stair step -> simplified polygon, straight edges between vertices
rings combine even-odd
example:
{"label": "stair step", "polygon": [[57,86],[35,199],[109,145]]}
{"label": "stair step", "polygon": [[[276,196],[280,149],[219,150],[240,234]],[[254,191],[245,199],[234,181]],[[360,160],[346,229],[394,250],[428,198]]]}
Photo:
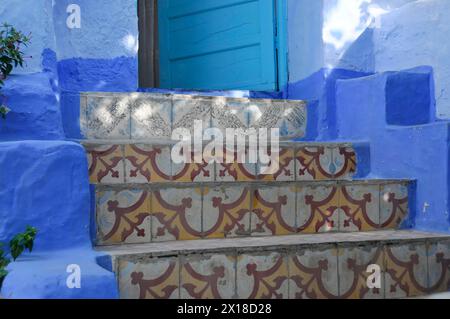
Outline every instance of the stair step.
{"label": "stair step", "polygon": [[305,101],[238,98],[149,93],[82,93],[80,99],[80,128],[86,139],[131,139],[170,138],[174,129],[185,128],[194,133],[195,120],[202,121],[202,133],[206,128],[213,127],[223,130],[227,128],[243,129],[256,128],[279,128],[281,137],[287,139],[303,137],[305,133],[307,118]]}
{"label": "stair step", "polygon": [[[450,280],[450,236],[416,231],[377,231],[371,232],[300,235],[273,237],[221,239],[119,246],[97,248],[106,254],[100,261],[103,265],[109,264],[111,269],[116,272],[121,298],[192,298],[196,299],[215,298],[265,299],[270,298],[400,298],[418,296],[447,291]],[[380,271],[380,286],[370,289],[367,284],[368,276],[373,272],[369,265]]]}
{"label": "stair step", "polygon": [[[281,143],[277,153],[272,152],[271,156],[278,161],[278,170],[272,172],[264,171],[261,167],[268,167],[259,163],[249,163],[248,158],[238,161],[240,157],[235,149],[216,156],[223,159],[221,164],[204,159],[203,163],[191,163],[177,164],[172,160],[171,153],[175,143],[166,141],[158,143],[123,141],[85,141],[81,143],[85,146],[88,155],[89,171],[91,184],[115,184],[130,183],[143,184],[159,182],[204,182],[245,181],[294,181],[317,180],[350,180],[356,172],[357,162],[357,155],[352,145],[348,143],[310,143],[288,142]],[[234,158],[234,163],[230,164],[226,163],[227,158]],[[194,160],[194,151],[188,159]]]}
{"label": "stair step", "polygon": [[258,236],[276,236],[303,233],[309,234],[314,233],[346,231],[344,232],[382,230],[410,227],[409,198],[414,184],[407,180],[363,180],[365,181],[291,182],[255,182],[251,183],[237,182],[212,183],[208,182],[179,184],[175,183],[102,185],[96,185],[96,208],[97,242],[100,245],[159,242],[165,241]]}

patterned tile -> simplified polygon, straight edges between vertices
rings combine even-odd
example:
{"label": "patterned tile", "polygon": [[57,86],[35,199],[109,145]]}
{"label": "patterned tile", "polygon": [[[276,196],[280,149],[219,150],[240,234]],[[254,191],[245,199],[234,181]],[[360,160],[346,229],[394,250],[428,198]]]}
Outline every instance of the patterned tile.
{"label": "patterned tile", "polygon": [[338,297],[338,270],[337,249],[334,247],[324,247],[324,248],[300,250],[294,254],[289,256],[289,299],[333,299]]}
{"label": "patterned tile", "polygon": [[248,236],[250,233],[251,190],[247,187],[233,187],[221,186],[213,188],[205,188],[203,191],[203,232],[205,237],[210,238],[220,238],[229,237]]}
{"label": "patterned tile", "polygon": [[333,178],[336,179],[347,179],[347,180],[351,179],[355,172],[356,172],[357,164],[356,154],[354,149],[350,147],[332,147],[332,162]]}
{"label": "patterned tile", "polygon": [[88,123],[87,138],[92,139],[130,139],[131,135],[130,105],[134,98],[127,96],[120,96],[100,97],[88,96],[87,113]]}
{"label": "patterned tile", "polygon": [[238,100],[227,98],[216,98],[213,100],[212,111],[212,127],[219,128],[223,133],[227,129],[247,129],[249,124],[248,110],[249,100],[247,99],[238,99]]}
{"label": "patterned tile", "polygon": [[354,184],[340,187],[341,193],[339,204],[340,209],[339,212],[339,219],[340,223],[339,228],[340,231],[370,231],[379,229],[379,185],[372,185]]}
{"label": "patterned tile", "polygon": [[88,130],[88,122],[87,113],[88,105],[87,107],[88,101],[88,96],[86,95],[81,94],[80,97],[80,132],[83,137],[87,138],[89,133]]}
{"label": "patterned tile", "polygon": [[259,100],[251,100],[249,108],[250,114],[250,121],[249,126],[257,129],[264,128],[270,129],[271,128],[280,128],[280,137],[284,138],[293,137],[300,137],[304,136],[306,125],[306,104],[302,101],[281,101]]}
{"label": "patterned tile", "polygon": [[119,272],[118,274],[120,295],[121,299],[179,299],[179,283],[180,279],[179,272],[179,262],[177,258],[156,258],[138,262],[134,262],[123,260],[119,260]]}
{"label": "patterned tile", "polygon": [[338,231],[339,217],[338,209],[340,193],[338,186],[328,185],[318,185],[316,186],[301,187],[297,189],[297,209],[299,216],[299,226],[298,231],[302,233],[317,233]]}
{"label": "patterned tile", "polygon": [[391,245],[385,246],[386,265],[385,288],[385,297],[388,299],[410,297],[420,296],[426,294],[428,286],[427,273],[427,248],[425,243],[412,243],[411,244]]}
{"label": "patterned tile", "polygon": [[192,240],[201,238],[202,216],[202,194],[200,188],[171,188],[169,189],[155,190],[152,194],[151,208],[152,224],[152,240],[156,242],[175,240]]}
{"label": "patterned tile", "polygon": [[[215,181],[215,167],[214,162],[210,162],[208,158],[203,158],[203,153],[201,152],[194,152],[192,149],[191,152],[187,154],[183,154],[184,148],[179,152],[179,156],[183,159],[182,163],[175,163],[172,159],[172,180],[178,182],[211,182]],[[172,153],[179,149],[175,145],[172,149]],[[197,160],[198,158],[202,158],[202,163],[198,163]]]}
{"label": "patterned tile", "polygon": [[138,183],[161,182],[167,182],[171,180],[171,168],[170,147],[166,146],[136,145],[125,145],[125,170],[126,174],[125,179],[125,183]]}
{"label": "patterned tile", "polygon": [[185,95],[173,95],[173,124],[172,126],[173,130],[181,128],[184,128],[190,131],[193,136],[194,132],[194,126],[196,120],[202,121],[202,134],[203,136],[203,131],[211,126],[211,114],[212,100],[209,98],[198,97]]}
{"label": "patterned tile", "polygon": [[131,139],[157,138],[171,138],[171,132],[172,102],[170,95],[153,95],[144,97],[142,96],[136,99],[132,105],[131,110]]}
{"label": "patterned tile", "polygon": [[278,253],[266,253],[268,254],[254,255],[246,254],[238,256],[237,269],[237,290],[238,298],[243,299],[287,299],[289,295],[287,257]]}
{"label": "patterned tile", "polygon": [[333,170],[333,149],[326,147],[319,146],[321,147],[303,147],[297,150],[295,158],[296,158],[296,178],[298,181],[321,180],[328,180],[333,178],[334,171]]}
{"label": "patterned tile", "polygon": [[428,244],[428,293],[434,293],[445,292],[450,291],[450,241],[442,241],[444,242],[432,243]]}
{"label": "patterned tile", "polygon": [[99,192],[97,196],[97,208],[96,212],[97,218],[97,236],[99,243],[104,245],[108,244],[131,243],[147,243],[151,241],[150,220],[150,196],[147,191],[139,190],[125,190],[121,191],[109,191]]}
{"label": "patterned tile", "polygon": [[[339,247],[338,262],[339,260],[339,297],[345,299],[384,299],[384,248],[376,245],[372,246],[348,247]],[[380,276],[378,279],[372,278],[373,272],[369,267],[373,265],[379,266]],[[378,288],[369,286],[368,284],[379,284]]]}
{"label": "patterned tile", "polygon": [[253,197],[253,201],[251,221],[252,227],[252,235],[286,235],[296,233],[297,216],[296,211],[296,196],[295,187],[290,187],[286,185],[281,187],[264,187],[254,190]]}
{"label": "patterned tile", "polygon": [[401,224],[407,218],[408,214],[408,189],[407,185],[398,183],[396,184],[381,185],[380,198],[380,220],[381,228],[386,229],[398,229]]}
{"label": "patterned tile", "polygon": [[215,167],[216,171],[216,181],[220,182],[241,181],[241,182],[248,181],[253,181],[257,180],[256,171],[256,161],[250,161],[249,148],[244,148],[238,147],[234,149],[228,148],[224,148],[223,153],[218,155],[218,157],[223,158],[223,163],[216,163]]}
{"label": "patterned tile", "polygon": [[125,180],[124,175],[124,163],[122,146],[118,145],[86,145],[85,147],[87,152],[89,171],[90,183],[95,184],[103,183],[106,184],[115,184],[124,183]]}
{"label": "patterned tile", "polygon": [[259,174],[258,179],[265,181],[295,181],[295,164],[294,149],[290,148],[282,148],[277,152],[270,152],[270,156],[272,160],[268,163],[258,163],[257,172]]}
{"label": "patterned tile", "polygon": [[235,294],[235,269],[236,257],[233,255],[194,255],[183,258],[181,273],[181,299],[232,299]]}

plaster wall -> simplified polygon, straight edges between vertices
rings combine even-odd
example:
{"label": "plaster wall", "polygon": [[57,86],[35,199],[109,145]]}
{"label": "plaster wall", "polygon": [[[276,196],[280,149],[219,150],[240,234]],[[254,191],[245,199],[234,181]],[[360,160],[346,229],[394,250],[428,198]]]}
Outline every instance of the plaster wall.
{"label": "plaster wall", "polygon": [[402,70],[425,65],[433,68],[435,84],[436,112],[435,116],[439,119],[450,119],[450,94],[447,89],[450,85],[450,63],[447,58],[450,47],[447,40],[450,29],[450,24],[445,14],[450,11],[450,2],[446,0],[346,0],[288,0],[289,60],[290,83],[295,84],[309,77],[320,69],[343,69],[368,73]]}
{"label": "plaster wall", "polygon": [[[138,87],[137,82],[138,76],[137,67],[138,32],[136,0],[99,0],[95,1],[83,0],[36,0],[4,0],[0,5],[0,22],[8,22],[26,34],[31,33],[31,43],[24,51],[27,57],[25,67],[16,69],[4,88],[3,93],[6,97],[5,103],[12,109],[8,119],[0,128],[0,140],[7,141],[25,139],[43,139],[47,140],[80,137],[77,125],[79,113],[79,91],[135,91]],[[79,5],[81,23],[80,28],[69,28],[67,24],[69,5]]]}
{"label": "plaster wall", "polygon": [[[132,91],[137,89],[137,28],[136,1],[95,1],[5,0],[0,2],[0,23],[7,22],[26,34],[32,31],[30,45],[24,50],[27,57],[25,68],[15,70],[2,91],[6,98],[5,103],[12,109],[6,121],[0,122],[0,242],[7,242],[16,234],[23,231],[28,224],[38,228],[38,235],[33,254],[27,254],[8,267],[10,273],[3,283],[1,294],[7,298],[118,298],[114,275],[97,263],[97,253],[92,250],[91,233],[91,198],[87,169],[87,160],[84,150],[80,145],[62,140],[69,136],[71,127],[78,125],[79,91]],[[81,29],[69,29],[66,24],[68,15],[66,11],[68,4],[78,4],[81,9]],[[81,289],[70,289],[66,284],[68,265],[79,265],[81,272]]]}

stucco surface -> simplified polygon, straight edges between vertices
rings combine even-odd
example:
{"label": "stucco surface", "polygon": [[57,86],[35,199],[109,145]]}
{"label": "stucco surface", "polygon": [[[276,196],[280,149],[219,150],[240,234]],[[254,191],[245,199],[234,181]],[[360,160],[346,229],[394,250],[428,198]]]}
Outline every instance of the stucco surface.
{"label": "stucco surface", "polygon": [[48,72],[39,72],[41,73],[13,75],[5,82],[5,86],[2,90],[2,94],[6,95],[5,104],[12,110],[7,116],[7,120],[0,119],[0,141],[9,141],[25,139],[52,140],[64,138],[64,134],[61,119],[61,114],[59,104],[59,95],[54,86],[54,78],[52,73]]}
{"label": "stucco surface", "polygon": [[[116,294],[114,276],[96,263],[96,255],[92,249],[90,234],[90,194],[87,169],[87,161],[83,148],[76,143],[53,141],[25,141],[21,142],[0,142],[0,242],[8,242],[16,234],[24,231],[28,224],[38,229],[33,255],[26,254],[8,267],[9,273],[2,288],[3,296],[13,298],[114,298]],[[81,267],[82,289],[68,289],[66,283],[67,276],[66,267],[74,263]]]}
{"label": "stucco surface", "polygon": [[0,214],[2,223],[0,225],[0,240],[5,241],[13,235],[25,229],[26,225],[33,225],[39,229],[39,235],[36,242],[36,250],[58,249],[83,245],[86,246],[90,245],[89,230],[89,186],[87,169],[87,160],[83,148],[78,144],[67,142],[24,141],[20,142],[0,143],[0,162],[2,168],[0,172]]}
{"label": "stucco surface", "polygon": [[439,119],[450,119],[450,92],[448,88],[450,84],[450,63],[448,57],[450,46],[448,39],[450,31],[450,23],[448,17],[450,10],[450,2],[446,0],[430,0],[413,2],[380,18],[381,27],[375,30],[375,63],[377,71],[381,72],[385,71],[405,69],[421,65],[425,65],[433,67],[436,89],[435,95],[437,105],[436,114]]}
{"label": "stucco surface", "polygon": [[55,38],[53,20],[52,0],[2,0],[0,7],[0,23],[7,23],[12,25],[17,29],[21,31],[25,34],[31,36],[31,43],[24,50],[25,55],[27,56],[25,68],[16,69],[15,73],[34,73],[42,71],[42,63],[43,59],[42,54],[46,48],[54,50],[56,45]]}
{"label": "stucco surface", "polygon": [[[394,117],[398,122],[394,125],[390,125],[387,120],[391,117],[390,110],[387,106],[387,96],[394,94],[398,100],[404,100],[416,99],[414,107],[424,109],[412,111],[420,115],[430,111],[433,105],[425,92],[429,91],[429,85],[423,83],[423,78],[415,76],[409,77],[409,81],[416,82],[408,89],[398,90],[400,84],[389,80],[402,76],[413,75],[413,69],[406,72],[390,72],[362,78],[337,81],[336,96],[338,138],[346,140],[370,140],[370,151],[371,173],[368,177],[411,178],[417,180],[415,201],[410,203],[414,217],[416,229],[450,232],[449,203],[449,183],[450,179],[449,158],[449,123],[443,122],[420,124],[421,117],[416,117],[417,125],[402,126],[402,118]],[[418,69],[414,75],[425,75],[423,69]]]}
{"label": "stucco surface", "polygon": [[450,9],[450,2],[446,0],[429,0],[425,1],[407,0],[320,0],[311,5],[309,0],[290,0],[288,17],[289,43],[289,62],[290,84],[298,82],[309,77],[322,68],[336,68],[368,73],[403,70],[420,66],[428,66],[432,68],[435,82],[436,117],[440,119],[450,119],[450,94],[447,89],[450,84],[450,64],[447,57],[450,47],[447,40],[450,29],[450,23],[446,17]]}

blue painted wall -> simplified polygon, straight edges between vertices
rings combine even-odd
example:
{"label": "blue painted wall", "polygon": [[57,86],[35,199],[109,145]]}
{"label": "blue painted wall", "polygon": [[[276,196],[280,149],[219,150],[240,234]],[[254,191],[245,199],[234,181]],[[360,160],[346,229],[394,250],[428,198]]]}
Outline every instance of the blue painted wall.
{"label": "blue painted wall", "polygon": [[[55,39],[58,58],[58,69],[59,85],[61,93],[61,106],[64,129],[67,137],[72,138],[80,138],[80,131],[78,125],[79,112],[78,93],[84,91],[107,91],[111,92],[136,91],[138,87],[138,70],[137,66],[138,32],[136,0],[100,0],[96,1],[84,0],[62,0],[54,2],[53,11],[53,17],[55,29]],[[69,4],[76,4],[80,6],[81,12],[81,29],[69,29],[66,24],[67,15],[66,10]]]}
{"label": "blue painted wall", "polygon": [[56,57],[46,53],[55,49],[55,41],[53,25],[51,0],[27,0],[21,1],[5,0],[0,3],[0,23],[8,22],[27,35],[31,33],[32,43],[24,50],[27,57],[25,68],[19,68],[14,71],[14,75],[8,80],[2,93],[6,96],[5,102],[11,110],[8,121],[0,121],[0,140],[41,139],[60,139],[64,137],[61,120],[61,115],[59,110],[56,67]]}
{"label": "blue painted wall", "polygon": [[[0,126],[0,140],[41,139],[61,139],[65,137],[76,138],[81,137],[76,123],[79,116],[77,97],[80,91],[137,91],[137,65],[138,33],[136,0],[100,0],[96,1],[82,0],[73,1],[31,0],[4,0],[0,5],[0,22],[8,22],[26,34],[31,33],[32,40],[31,45],[24,50],[27,57],[26,68],[14,70],[14,75],[7,83],[4,93],[8,99],[7,104],[12,109],[9,120]],[[66,11],[69,4],[78,4],[81,10],[81,29],[69,29],[65,23],[69,14]]]}
{"label": "blue painted wall", "polygon": [[[426,69],[421,68],[402,72],[389,72],[363,78],[337,81],[336,92],[336,104],[338,117],[337,126],[339,139],[359,141],[370,141],[370,152],[371,172],[370,177],[379,178],[402,178],[417,179],[415,205],[411,208],[415,215],[414,223],[416,228],[423,230],[450,232],[449,203],[450,186],[449,163],[450,144],[449,143],[450,123],[445,121],[439,122],[423,123],[425,117],[435,107],[429,96],[429,82],[424,83],[427,74]],[[404,105],[403,102],[413,100],[411,115],[406,126],[404,115],[398,113],[395,104]]]}
{"label": "blue painted wall", "polygon": [[86,158],[83,148],[79,145],[73,143],[56,141],[26,141],[20,142],[0,143],[0,161],[3,165],[0,174],[0,241],[4,241],[21,231],[28,225],[36,226],[40,233],[36,243],[36,250],[49,249],[59,249],[78,246],[89,245],[88,229],[89,221],[89,201],[88,178]]}
{"label": "blue painted wall", "polygon": [[[286,90],[289,98],[305,98],[314,101],[314,110],[317,114],[317,122],[310,123],[309,132],[316,133],[306,138],[320,140],[348,140],[361,143],[365,159],[369,159],[363,166],[372,178],[409,178],[417,180],[417,198],[412,202],[415,227],[419,229],[450,232],[450,192],[449,129],[450,106],[447,98],[450,75],[449,46],[447,40],[450,24],[444,13],[450,11],[450,2],[445,0],[414,1],[410,0],[288,0],[289,14],[289,60],[290,82]],[[386,71],[399,71],[380,74]]]}
{"label": "blue painted wall", "polygon": [[[12,109],[7,120],[0,123],[0,241],[9,241],[13,235],[24,230],[27,225],[34,225],[39,231],[34,252],[30,255],[26,254],[8,268],[10,272],[3,285],[1,295],[8,298],[117,298],[118,294],[114,275],[97,264],[97,254],[93,251],[90,234],[90,197],[86,155],[82,147],[73,143],[61,141],[67,137],[79,137],[79,91],[133,91],[137,89],[137,21],[135,1],[97,1],[5,0],[0,3],[0,22],[8,22],[26,34],[32,32],[32,43],[24,52],[28,56],[25,68],[16,70],[7,81],[3,93],[7,98],[6,104]],[[68,3],[81,5],[82,29],[69,30],[66,25]],[[67,275],[66,269],[71,263],[81,266],[81,289],[69,289],[66,284]]]}
{"label": "blue painted wall", "polygon": [[[117,298],[116,282],[113,274],[99,266],[96,260],[98,256],[92,249],[90,234],[90,197],[86,158],[84,150],[79,144],[61,141],[24,141],[20,142],[0,142],[0,242],[8,243],[13,236],[24,231],[28,224],[37,228],[38,232],[33,253],[26,253],[7,268],[11,272],[4,281],[1,293],[6,298]],[[81,267],[81,289],[69,289],[66,283],[68,277],[67,266],[74,264]]]}
{"label": "blue painted wall", "polygon": [[402,70],[424,65],[432,67],[434,71],[436,107],[435,117],[446,120],[450,118],[450,93],[447,89],[450,85],[450,63],[448,57],[450,46],[447,40],[450,29],[450,23],[445,13],[450,11],[450,2],[446,0],[430,0],[424,1],[406,0],[287,0],[289,16],[289,62],[290,82],[294,83],[306,79],[322,68],[333,68],[346,69],[361,72],[380,72]]}
{"label": "blue painted wall", "polygon": [[[79,127],[79,91],[136,91],[137,87],[137,17],[135,0],[3,0],[0,4],[0,22],[7,21],[26,33],[32,30],[32,43],[25,53],[30,56],[25,69],[17,69],[4,88],[8,104],[12,110],[7,121],[0,124],[0,240],[5,240],[28,224],[36,225],[40,231],[34,254],[13,265],[1,293],[8,297],[118,297],[113,276],[98,265],[90,241],[90,199],[85,157],[80,145],[60,141],[66,138],[81,138]],[[292,99],[306,99],[311,100],[307,140],[342,140],[356,142],[358,151],[364,160],[358,177],[417,179],[417,197],[413,205],[415,227],[426,230],[450,231],[449,210],[450,201],[449,134],[448,119],[450,115],[449,95],[450,63],[447,58],[450,48],[447,40],[450,24],[444,12],[450,12],[450,3],[446,0],[288,0],[289,83],[282,94]],[[82,266],[84,287],[80,290],[67,290],[65,267],[73,262]],[[81,29],[68,29],[66,8],[70,4],[78,4],[81,9]],[[266,93],[228,92],[227,95],[266,96]],[[379,71],[402,70],[425,65],[415,70],[378,74]],[[279,92],[267,95],[279,97]],[[209,92],[216,95],[224,92]]]}

